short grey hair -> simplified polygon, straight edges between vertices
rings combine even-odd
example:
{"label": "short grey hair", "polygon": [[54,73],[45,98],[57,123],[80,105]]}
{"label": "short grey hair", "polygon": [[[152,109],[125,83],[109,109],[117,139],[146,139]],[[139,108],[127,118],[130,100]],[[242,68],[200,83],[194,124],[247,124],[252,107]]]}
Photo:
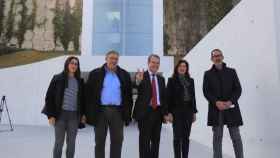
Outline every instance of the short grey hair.
{"label": "short grey hair", "polygon": [[211,52],[211,59],[213,56],[214,52],[220,52],[222,54],[224,53],[219,49],[215,48],[217,49],[213,49]]}
{"label": "short grey hair", "polygon": [[152,55],[149,55],[148,60],[148,64],[153,56],[154,57],[160,60],[160,59],[159,55],[155,54],[150,54]]}
{"label": "short grey hair", "polygon": [[107,57],[112,54],[114,54],[118,56],[119,56],[119,53],[118,52],[114,50],[110,50],[110,51],[106,53],[106,57]]}

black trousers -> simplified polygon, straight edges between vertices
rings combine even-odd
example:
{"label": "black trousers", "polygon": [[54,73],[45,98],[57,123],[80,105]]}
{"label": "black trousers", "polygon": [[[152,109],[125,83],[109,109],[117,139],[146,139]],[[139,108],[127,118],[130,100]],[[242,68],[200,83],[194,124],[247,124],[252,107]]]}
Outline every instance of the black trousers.
{"label": "black trousers", "polygon": [[191,132],[191,128],[193,119],[193,113],[191,110],[181,109],[177,109],[173,111],[173,137],[174,156],[176,158],[188,158],[189,148],[189,137]]}
{"label": "black trousers", "polygon": [[160,137],[162,125],[162,116],[160,111],[159,108],[155,110],[151,110],[144,119],[138,122],[139,134],[139,158],[158,158],[159,156],[159,151]]}
{"label": "black trousers", "polygon": [[111,141],[110,148],[110,158],[121,158],[122,145],[123,141],[123,131],[124,123],[122,119],[122,114],[120,108],[116,107],[102,107],[102,111],[99,116],[99,120],[97,124],[94,128],[95,132],[95,158],[105,158],[105,146],[108,129],[109,129],[110,137]]}

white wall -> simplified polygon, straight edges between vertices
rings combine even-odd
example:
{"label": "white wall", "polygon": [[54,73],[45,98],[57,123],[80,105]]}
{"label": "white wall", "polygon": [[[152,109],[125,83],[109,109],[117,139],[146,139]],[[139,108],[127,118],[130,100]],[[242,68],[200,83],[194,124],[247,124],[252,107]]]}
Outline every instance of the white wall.
{"label": "white wall", "polygon": [[163,15],[164,17],[163,10],[163,0],[153,0],[153,6],[154,4],[153,13],[153,47],[153,52],[154,52],[160,55],[163,55]]}
{"label": "white wall", "polygon": [[[278,43],[276,43],[276,30],[278,33],[275,23],[275,19],[280,19],[279,1],[277,15],[274,11],[274,0],[242,0],[236,8],[235,8],[187,55],[186,58],[190,63],[191,75],[195,78],[198,108],[199,112],[198,117],[198,121],[194,127],[192,134],[192,138],[211,147],[212,145],[212,133],[211,128],[206,128],[208,106],[202,92],[202,82],[204,71],[210,68],[211,64],[210,57],[210,51],[215,48],[219,48],[224,51],[225,61],[229,66],[236,68],[238,74],[243,88],[243,93],[240,99],[240,105],[245,125],[241,129],[245,151],[245,157],[272,157],[268,155],[277,154],[280,143],[280,128],[277,122],[280,118],[279,111],[280,109],[279,104],[280,100],[279,95],[279,52],[276,51],[280,41],[278,35]],[[229,132],[225,132],[224,150],[227,154],[234,155],[228,133]],[[265,145],[266,143],[275,145]]]}
{"label": "white wall", "polygon": [[84,55],[92,55],[93,45],[93,19],[93,5],[94,1],[92,0],[83,0],[83,12],[82,27],[81,44],[81,51],[83,54]]}
{"label": "white wall", "polygon": [[280,13],[280,1],[275,0],[274,2],[275,10],[274,8],[275,12],[274,10],[274,16],[276,23],[275,27],[279,29],[274,30],[276,31],[277,38],[276,43],[278,58],[279,74],[280,76],[280,43],[279,45],[280,41],[280,29],[279,31],[280,25],[280,17],[279,19]]}
{"label": "white wall", "polygon": [[[6,95],[8,107],[11,115],[12,121],[15,124],[26,124],[35,125],[42,124],[46,121],[44,117],[40,114],[40,110],[41,110],[44,104],[44,96],[48,85],[47,85],[50,81],[53,74],[61,71],[63,67],[63,57],[59,57],[51,60],[33,64],[22,66],[12,68],[0,69],[0,96]],[[3,122],[7,122],[6,113],[4,111]]]}

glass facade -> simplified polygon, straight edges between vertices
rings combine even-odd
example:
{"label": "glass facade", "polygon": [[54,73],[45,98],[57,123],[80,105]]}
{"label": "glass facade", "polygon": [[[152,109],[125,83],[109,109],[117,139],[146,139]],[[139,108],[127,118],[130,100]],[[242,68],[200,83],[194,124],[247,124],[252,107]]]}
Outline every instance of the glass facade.
{"label": "glass facade", "polygon": [[118,51],[121,55],[132,56],[144,56],[149,54],[152,52],[153,44],[153,0],[94,0],[94,13],[93,20],[94,24],[93,39],[93,55],[104,55],[107,51],[112,50]]}

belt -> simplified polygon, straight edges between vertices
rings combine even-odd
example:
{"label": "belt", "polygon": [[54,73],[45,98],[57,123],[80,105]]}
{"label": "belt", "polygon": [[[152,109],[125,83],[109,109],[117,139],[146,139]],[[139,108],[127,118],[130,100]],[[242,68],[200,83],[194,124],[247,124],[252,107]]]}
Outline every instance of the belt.
{"label": "belt", "polygon": [[106,105],[102,105],[100,106],[111,107],[120,107],[122,105],[109,104],[104,104]]}
{"label": "belt", "polygon": [[112,108],[121,108],[123,106],[119,105],[108,104],[106,105],[101,105],[102,108],[107,108],[105,107]]}

